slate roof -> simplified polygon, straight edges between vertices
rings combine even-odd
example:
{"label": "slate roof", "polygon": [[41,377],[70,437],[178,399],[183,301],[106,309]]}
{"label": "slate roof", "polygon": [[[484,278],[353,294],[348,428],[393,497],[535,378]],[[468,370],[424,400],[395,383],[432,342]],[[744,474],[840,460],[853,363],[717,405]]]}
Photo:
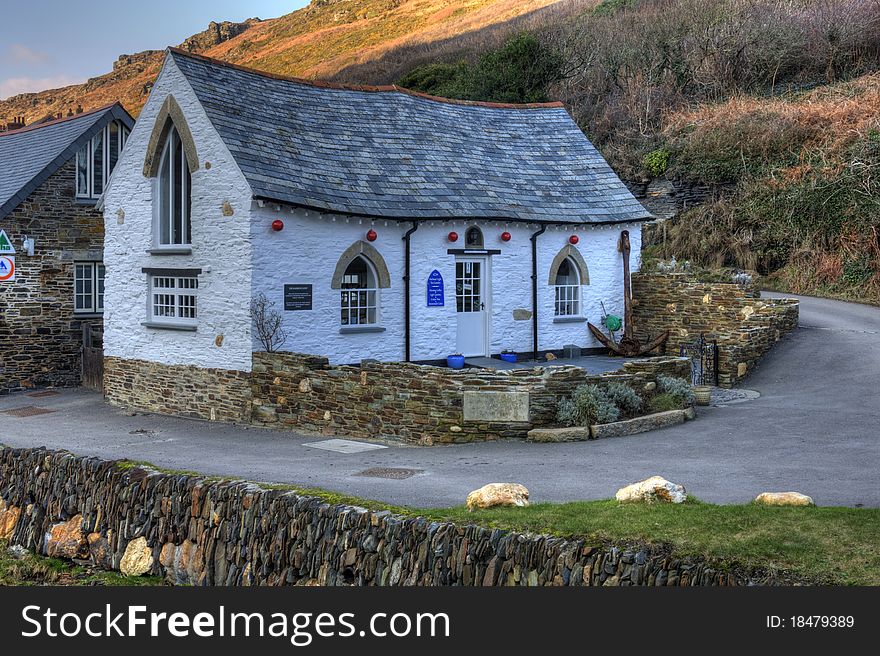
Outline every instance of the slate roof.
{"label": "slate roof", "polygon": [[553,223],[603,223],[653,219],[627,189],[559,103],[510,105],[443,100],[395,87],[347,87],[274,76],[171,48],[168,55],[187,79],[208,116],[250,184],[255,198],[339,213],[396,219],[423,218],[492,218]]}
{"label": "slate roof", "polygon": [[50,176],[73,157],[80,148],[110,121],[116,119],[123,121],[130,129],[135,122],[118,102],[112,105],[71,117],[34,125],[8,132],[0,133],[0,218],[4,217],[13,210]]}

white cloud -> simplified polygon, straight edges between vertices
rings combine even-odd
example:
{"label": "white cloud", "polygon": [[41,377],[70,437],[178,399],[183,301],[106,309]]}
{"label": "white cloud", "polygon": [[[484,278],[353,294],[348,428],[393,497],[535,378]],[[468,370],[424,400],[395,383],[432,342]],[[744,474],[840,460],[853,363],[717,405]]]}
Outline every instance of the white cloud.
{"label": "white cloud", "polygon": [[21,44],[10,44],[7,49],[9,53],[11,61],[18,63],[31,64],[35,65],[48,62],[50,58],[48,54],[38,51]]}
{"label": "white cloud", "polygon": [[50,89],[54,89],[79,83],[81,79],[76,78],[66,75],[59,75],[50,77],[40,78],[19,77],[0,80],[0,100],[22,93],[40,91]]}

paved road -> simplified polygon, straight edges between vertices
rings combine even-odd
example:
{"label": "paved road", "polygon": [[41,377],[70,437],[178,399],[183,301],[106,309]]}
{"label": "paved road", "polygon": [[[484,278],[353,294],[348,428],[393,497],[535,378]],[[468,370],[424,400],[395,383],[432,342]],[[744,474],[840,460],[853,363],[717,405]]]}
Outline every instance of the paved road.
{"label": "paved road", "polygon": [[[562,501],[611,497],[619,486],[657,473],[684,485],[693,495],[717,503],[746,502],[762,491],[791,489],[812,495],[819,505],[880,506],[880,308],[802,297],[800,328],[780,343],[747,380],[745,386],[761,392],[761,398],[725,407],[700,409],[698,422],[636,436],[570,444],[488,443],[422,448],[398,446],[356,454],[333,453],[303,446],[319,438],[266,429],[216,424],[147,415],[132,416],[104,404],[98,395],[73,389],[50,398],[35,398],[20,394],[0,398],[0,412],[29,404],[57,411],[21,419],[0,413],[0,442],[16,446],[50,446],[88,455],[146,460],[167,468],[199,470],[203,473],[326,488],[401,505],[440,506],[461,504],[468,492],[488,482],[513,481],[527,485],[533,501]],[[424,470],[422,474],[400,481],[354,475],[372,467],[398,467]]]}

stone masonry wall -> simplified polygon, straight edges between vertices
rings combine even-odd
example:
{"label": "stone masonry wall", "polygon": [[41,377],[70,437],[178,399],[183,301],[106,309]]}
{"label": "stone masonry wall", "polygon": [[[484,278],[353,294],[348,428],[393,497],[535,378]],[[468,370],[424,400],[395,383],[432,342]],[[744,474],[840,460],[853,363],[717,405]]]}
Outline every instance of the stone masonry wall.
{"label": "stone masonry wall", "polygon": [[267,585],[582,586],[686,586],[743,585],[780,582],[775,578],[735,570],[722,572],[716,565],[702,560],[673,558],[664,548],[628,544],[620,547],[588,541],[519,533],[422,519],[326,502],[292,492],[263,489],[252,483],[221,481],[121,468],[116,463],[41,449],[0,449],[0,538],[43,555],[88,559],[100,567],[136,574],[165,575],[172,583],[198,585]]}
{"label": "stone masonry wall", "polygon": [[792,299],[761,299],[759,290],[753,286],[746,287],[731,283],[712,283],[695,281],[689,274],[659,274],[637,273],[632,276],[634,323],[641,338],[658,335],[665,330],[671,330],[665,349],[666,355],[678,355],[680,345],[698,340],[702,332],[707,340],[717,340],[719,356],[719,386],[730,386],[739,382],[753,369],[761,357],[783,336],[796,328],[798,321],[798,302]]}
{"label": "stone masonry wall", "polygon": [[[89,323],[99,333],[103,321],[100,315],[74,315],[74,261],[101,261],[104,235],[102,218],[93,205],[76,203],[74,184],[75,163],[71,161],[64,165],[0,222],[17,249],[15,281],[0,283],[0,393],[38,386],[71,386],[79,383],[82,334],[82,323]],[[20,246],[25,235],[35,238],[35,255],[29,257]]]}
{"label": "stone masonry wall", "polygon": [[[557,402],[582,384],[608,382],[614,380],[641,387],[661,374],[689,378],[689,361],[679,358],[658,358],[624,363],[624,372],[594,375],[572,366],[509,370],[464,369],[459,370],[402,363],[365,362],[359,366],[331,366],[324,357],[284,353],[255,353],[252,371],[252,398],[255,421],[293,429],[366,438],[393,438],[425,445],[437,443],[525,437],[529,429],[554,424]],[[528,420],[464,420],[463,404],[464,392],[481,392],[491,402],[493,393],[525,393],[528,398]]]}
{"label": "stone masonry wall", "polygon": [[251,415],[249,374],[238,371],[218,369],[207,369],[185,365],[169,365],[139,360],[128,360],[112,357],[104,357],[104,394],[111,404],[123,407],[198,419],[232,421],[248,421]]}

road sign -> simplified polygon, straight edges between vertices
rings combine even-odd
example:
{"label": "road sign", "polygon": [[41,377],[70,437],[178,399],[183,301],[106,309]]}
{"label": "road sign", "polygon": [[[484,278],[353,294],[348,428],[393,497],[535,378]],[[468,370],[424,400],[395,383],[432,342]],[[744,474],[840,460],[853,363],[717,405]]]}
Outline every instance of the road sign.
{"label": "road sign", "polygon": [[12,242],[4,230],[0,229],[0,255],[16,254],[15,248],[13,247]]}
{"label": "road sign", "polygon": [[15,280],[15,258],[12,256],[0,256],[0,282],[10,282]]}

